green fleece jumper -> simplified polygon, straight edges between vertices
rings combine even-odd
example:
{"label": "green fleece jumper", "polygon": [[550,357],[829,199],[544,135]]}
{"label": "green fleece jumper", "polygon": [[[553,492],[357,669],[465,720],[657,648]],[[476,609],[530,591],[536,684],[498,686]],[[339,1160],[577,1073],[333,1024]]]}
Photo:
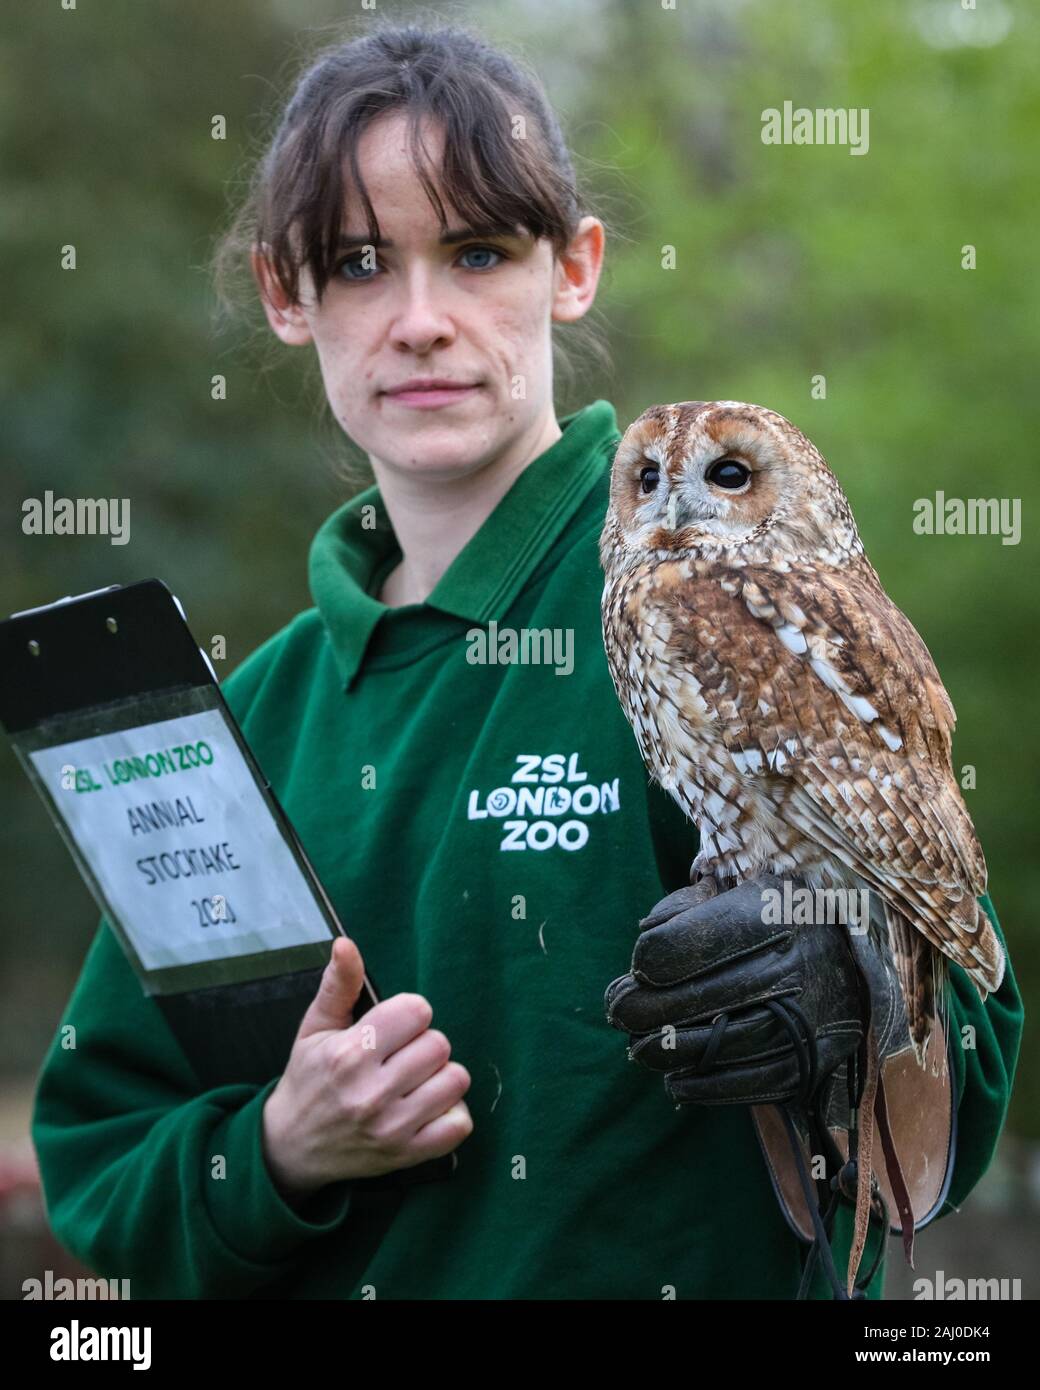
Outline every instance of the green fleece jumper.
{"label": "green fleece jumper", "polygon": [[[658,1076],[626,1060],[626,1039],[604,1020],[604,988],[629,968],[639,918],[687,879],[697,832],[648,776],[612,686],[601,639],[599,540],[618,429],[613,406],[601,399],[561,421],[562,437],[527,467],[423,603],[390,609],[374,597],[400,553],[376,486],[335,510],[318,532],[309,555],[312,606],[255,650],[223,685],[226,697],[381,993],[420,992],[473,1080],[466,1099],[475,1123],[451,1178],[390,1194],[347,1181],[325,1186],[297,1212],[276,1191],[261,1151],[261,1108],[274,1085],[233,1085],[202,1092],[155,1002],[144,995],[103,917],[62,1022],[76,1025],[75,1051],[54,1040],[39,1077],[33,1128],[50,1218],[59,1239],[101,1276],[129,1278],[131,1297],[791,1299],[797,1290],[805,1248],[786,1226],[746,1107],[673,1107]],[[966,975],[952,968],[955,1024],[975,1027],[975,1050],[953,1049],[959,1136],[948,1209],[961,1203],[989,1165],[1005,1116],[1024,1016],[1012,970],[983,1007]],[[846,1209],[838,1223],[842,1269],[851,1228]],[[814,1296],[829,1297],[819,1270]],[[547,629],[557,644],[529,637]]]}

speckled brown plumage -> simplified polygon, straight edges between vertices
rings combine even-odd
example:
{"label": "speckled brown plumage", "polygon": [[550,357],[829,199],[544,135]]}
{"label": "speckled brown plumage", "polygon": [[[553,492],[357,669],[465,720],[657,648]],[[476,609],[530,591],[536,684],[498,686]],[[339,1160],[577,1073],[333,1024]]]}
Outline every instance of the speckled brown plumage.
{"label": "speckled brown plumage", "polygon": [[[738,401],[654,406],[632,423],[617,449],[600,552],[606,578],[602,608],[605,645],[614,683],[649,770],[699,827],[701,848],[693,869],[726,884],[767,872],[802,875],[814,887],[870,888],[878,894],[906,1004],[911,1037],[921,1064],[942,1001],[945,957],[964,967],[983,997],[1000,986],[1004,951],[977,899],[986,889],[986,864],[950,765],[955,712],[924,642],[884,591],[864,552],[849,505],[836,478],[812,443],[782,415]],[[743,486],[729,489],[707,479],[707,471],[724,458],[750,471]]]}

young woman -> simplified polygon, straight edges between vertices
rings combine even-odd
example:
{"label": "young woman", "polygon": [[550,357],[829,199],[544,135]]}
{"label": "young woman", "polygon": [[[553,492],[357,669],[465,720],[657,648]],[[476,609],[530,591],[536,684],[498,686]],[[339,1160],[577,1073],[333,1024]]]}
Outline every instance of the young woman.
{"label": "young woman", "polygon": [[[627,967],[639,921],[662,896],[686,886],[697,835],[646,773],[612,687],[600,635],[598,546],[618,421],[605,399],[558,420],[553,403],[553,325],[577,322],[592,306],[604,253],[604,224],[584,210],[558,124],[534,79],[466,31],[383,28],[325,53],[296,87],[232,242],[248,247],[270,327],[286,345],[314,345],[333,415],[370,459],[376,483],[335,510],[316,535],[308,562],[314,604],[266,642],[226,681],[225,694],[351,935],[337,944],[280,1078],[202,1092],[151,999],[144,997],[103,921],[68,1010],[80,1039],[75,1053],[52,1048],[41,1076],[34,1130],[52,1222],[59,1236],[98,1273],[130,1277],[132,1296],[442,1297],[793,1297],[806,1249],[784,1222],[746,1102],[717,1077],[716,1106],[674,1107],[641,1068],[631,1067],[604,1016],[604,989]],[[959,1203],[987,1166],[1006,1108],[1019,1008],[1011,973],[984,1009],[964,975],[955,978],[955,1019],[975,1028],[976,1051],[954,1055],[962,1136],[948,1200]],[[455,1152],[451,1177],[389,1192],[371,1180]],[[363,967],[381,987],[383,1003],[354,1023]]]}

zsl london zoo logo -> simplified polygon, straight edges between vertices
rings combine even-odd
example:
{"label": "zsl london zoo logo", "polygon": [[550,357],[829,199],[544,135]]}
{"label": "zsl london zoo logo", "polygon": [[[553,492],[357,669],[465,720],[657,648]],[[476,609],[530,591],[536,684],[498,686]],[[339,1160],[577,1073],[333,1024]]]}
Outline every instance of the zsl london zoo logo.
{"label": "zsl london zoo logo", "polygon": [[469,792],[467,816],[469,820],[500,819],[503,836],[500,850],[545,850],[557,845],[568,851],[580,850],[587,842],[589,837],[588,818],[619,811],[618,778],[599,784],[588,782],[588,772],[579,769],[579,753],[546,755],[521,754],[516,757],[517,768],[508,785],[496,788],[483,798],[477,788]]}

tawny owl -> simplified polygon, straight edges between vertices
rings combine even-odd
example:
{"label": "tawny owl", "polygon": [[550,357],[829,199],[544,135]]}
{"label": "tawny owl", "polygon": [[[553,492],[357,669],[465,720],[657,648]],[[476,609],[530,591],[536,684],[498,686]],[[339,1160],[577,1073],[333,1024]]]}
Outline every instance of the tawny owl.
{"label": "tawny owl", "polygon": [[755,405],[724,401],[654,405],[629,426],[616,452],[600,555],[606,577],[602,605],[604,639],[613,681],[648,768],[698,826],[701,847],[692,871],[713,878],[720,890],[761,873],[800,874],[812,888],[870,889],[880,896],[916,1058],[923,1066],[937,1015],[943,1017],[947,957],[968,972],[983,999],[1001,985],[1004,951],[977,899],[986,889],[986,864],[950,764],[955,712],[923,640],[884,591],[863,549],[847,498],[816,447],[782,415]]}

